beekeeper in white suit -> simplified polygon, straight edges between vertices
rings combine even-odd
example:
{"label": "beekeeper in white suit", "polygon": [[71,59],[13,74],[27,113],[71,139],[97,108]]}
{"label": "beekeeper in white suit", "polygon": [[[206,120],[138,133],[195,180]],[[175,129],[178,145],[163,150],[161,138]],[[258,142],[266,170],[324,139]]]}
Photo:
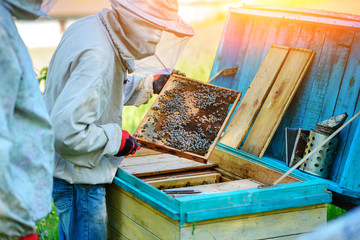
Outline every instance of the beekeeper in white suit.
{"label": "beekeeper in white suit", "polygon": [[38,238],[35,232],[35,220],[46,216],[51,209],[52,178],[54,159],[54,141],[51,123],[42,98],[30,56],[27,49],[18,33],[13,17],[24,20],[32,20],[45,15],[41,6],[47,8],[50,1],[34,0],[30,1],[14,0],[0,0],[0,239],[22,239],[33,240]]}
{"label": "beekeeper in white suit", "polygon": [[[154,81],[152,74],[160,70],[165,70],[170,73],[180,50],[183,45],[181,39],[186,39],[194,34],[193,29],[178,16],[178,5],[176,0],[136,0],[111,0],[112,10],[104,9],[96,14],[78,20],[66,30],[50,62],[48,76],[45,87],[44,98],[55,129],[55,149],[57,153],[55,165],[53,198],[59,217],[59,231],[60,239],[105,239],[107,218],[105,198],[105,185],[111,183],[124,156],[135,152],[140,146],[130,134],[122,129],[122,115],[123,105],[139,105],[147,102],[154,92],[158,93],[166,82],[164,77]],[[164,35],[173,36],[165,41]],[[140,74],[127,75],[135,71]],[[175,39],[180,39],[177,43]]]}

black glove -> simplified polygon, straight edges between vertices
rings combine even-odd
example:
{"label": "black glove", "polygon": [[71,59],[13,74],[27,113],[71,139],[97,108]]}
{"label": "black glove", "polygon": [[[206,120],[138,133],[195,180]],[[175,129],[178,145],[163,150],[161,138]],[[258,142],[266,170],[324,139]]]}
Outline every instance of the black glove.
{"label": "black glove", "polygon": [[135,154],[136,151],[140,149],[141,145],[137,142],[135,138],[130,135],[127,131],[123,130],[122,131],[122,137],[121,144],[119,150],[119,151],[115,156],[119,157],[120,156],[127,156],[130,154]]}
{"label": "black glove", "polygon": [[[164,86],[168,80],[170,76],[170,74],[157,74],[153,76],[154,80],[153,81],[153,91],[155,94],[159,94]],[[186,75],[186,74],[174,69],[172,72],[172,74],[175,74],[180,75],[185,77]]]}

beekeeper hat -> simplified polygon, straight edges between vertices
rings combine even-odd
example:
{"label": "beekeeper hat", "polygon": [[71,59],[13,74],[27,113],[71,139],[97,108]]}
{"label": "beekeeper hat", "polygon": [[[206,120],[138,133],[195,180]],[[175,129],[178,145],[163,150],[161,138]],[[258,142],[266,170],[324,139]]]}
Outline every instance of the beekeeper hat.
{"label": "beekeeper hat", "polygon": [[174,33],[180,37],[193,36],[194,32],[191,26],[186,23],[178,14],[178,5],[177,0],[110,0],[111,4],[116,8],[119,7],[119,4],[124,8],[130,12],[158,26],[163,30]]}

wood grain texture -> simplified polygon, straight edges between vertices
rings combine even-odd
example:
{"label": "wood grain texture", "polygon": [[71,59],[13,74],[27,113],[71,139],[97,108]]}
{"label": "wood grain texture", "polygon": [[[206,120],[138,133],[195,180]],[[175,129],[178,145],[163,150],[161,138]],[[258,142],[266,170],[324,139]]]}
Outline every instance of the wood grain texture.
{"label": "wood grain texture", "polygon": [[250,153],[256,156],[262,157],[274,134],[286,110],[295,94],[314,55],[314,51],[297,48],[292,48],[289,53],[282,68],[259,113],[246,139],[242,148],[243,151]]}
{"label": "wood grain texture", "polygon": [[108,226],[107,230],[108,238],[110,240],[130,240],[124,236],[119,232],[113,228],[109,226]]}
{"label": "wood grain texture", "polygon": [[315,227],[326,222],[326,216],[327,212],[326,205],[318,205],[317,208],[309,209],[287,209],[287,212],[271,212],[271,214],[266,213],[263,215],[251,215],[241,216],[242,218],[230,220],[223,219],[223,221],[206,223],[199,222],[195,222],[195,227],[194,236],[192,236],[192,226],[181,228],[181,239],[192,239],[192,237],[196,239],[231,239],[244,240],[267,239],[279,238],[280,237],[304,233],[310,231]]}
{"label": "wood grain texture", "polygon": [[[202,192],[197,195],[202,194],[204,194],[215,193],[233,191],[246,189],[255,188],[261,185],[257,182],[247,179],[241,179],[243,180],[238,180],[227,182],[218,183],[202,185],[192,186],[187,187],[175,188],[173,189],[186,189],[199,190]],[[185,196],[184,194],[170,194],[174,197],[178,197]]]}
{"label": "wood grain texture", "polygon": [[189,176],[173,177],[162,179],[156,179],[144,181],[147,183],[153,186],[154,187],[163,189],[164,188],[175,188],[191,186],[205,184],[209,184],[218,183],[220,180],[221,174],[219,173],[212,173],[208,174],[205,174]]}
{"label": "wood grain texture", "polygon": [[[340,90],[339,91],[334,114],[339,114],[345,112],[347,112],[349,116],[353,116],[360,108],[359,102],[360,102],[359,94],[360,90],[360,66],[359,62],[360,44],[360,31],[357,31],[354,35],[352,46],[342,81]],[[357,125],[359,125],[360,121],[356,119],[349,128],[346,128],[339,133],[341,141],[340,141],[332,169],[335,174],[332,179],[341,184],[341,186],[347,187],[352,185],[351,181],[359,183],[359,178],[356,178],[345,184],[349,180],[345,180],[347,177],[345,172],[344,174],[344,167],[349,164],[352,166],[352,162],[347,162],[348,155]],[[350,167],[349,170],[352,169],[355,171],[355,176],[358,170]]]}
{"label": "wood grain texture", "polygon": [[120,168],[125,171],[138,177],[152,176],[162,174],[177,172],[183,172],[192,170],[209,169],[218,166],[210,161],[206,164],[204,164],[190,160],[167,154],[161,154],[159,155],[155,155],[145,156],[141,157],[127,158],[121,163]]}
{"label": "wood grain texture", "polygon": [[[142,232],[142,236],[145,236],[146,231],[150,239],[179,239],[179,235],[178,222],[170,218],[151,206],[140,200],[113,184],[107,189],[107,203],[108,207],[112,207],[108,210],[109,218],[108,225],[115,229],[122,234],[130,239],[149,239],[147,238],[134,238],[134,233],[130,233],[126,234],[128,228],[121,225],[124,223],[131,226],[134,230]],[[135,222],[138,226],[133,226]]]}
{"label": "wood grain texture", "polygon": [[[123,190],[113,184],[107,189],[110,196],[107,201],[109,212],[109,219],[108,223],[113,232],[110,236],[123,236],[129,239],[185,239],[221,239],[262,239],[266,238],[271,239],[282,239],[280,238],[290,239],[291,235],[295,235],[310,231],[319,224],[326,222],[326,204],[319,204],[303,207],[290,208],[251,214],[246,214],[234,216],[194,222],[195,229],[192,222],[187,223],[180,227],[179,222],[171,219],[161,212]],[[120,239],[115,237],[109,239]],[[194,228],[194,236],[192,233]]]}
{"label": "wood grain texture", "polygon": [[108,206],[108,211],[112,213],[108,215],[108,220],[109,224],[112,228],[120,233],[126,238],[131,239],[141,239],[157,240],[161,239],[157,237],[153,234],[141,226],[136,222],[129,218],[127,216],[110,206]]}
{"label": "wood grain texture", "polygon": [[268,52],[256,75],[241,102],[223,136],[220,141],[222,143],[235,148],[239,148],[247,133],[257,113],[264,101],[285,60],[290,48],[288,47],[273,45]]}
{"label": "wood grain texture", "polygon": [[[226,170],[243,178],[250,178],[257,181],[261,182],[265,184],[269,184],[272,183],[279,178],[282,174],[281,172],[268,168],[260,164],[252,163],[246,160],[239,157],[235,157],[231,154],[227,152],[219,150],[220,149],[215,149],[210,159],[214,162],[218,164],[220,168]],[[287,183],[300,181],[296,178],[291,176],[287,176],[281,183]]]}

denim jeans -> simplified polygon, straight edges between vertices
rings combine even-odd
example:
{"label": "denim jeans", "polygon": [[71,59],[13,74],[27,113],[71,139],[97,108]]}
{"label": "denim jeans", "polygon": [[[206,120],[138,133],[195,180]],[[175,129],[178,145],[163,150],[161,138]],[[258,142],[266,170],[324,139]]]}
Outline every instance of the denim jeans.
{"label": "denim jeans", "polygon": [[81,184],[70,184],[63,180],[54,178],[53,193],[53,198],[59,219],[59,240],[101,240],[107,238],[107,216],[105,196],[106,192],[104,184],[95,185]]}

